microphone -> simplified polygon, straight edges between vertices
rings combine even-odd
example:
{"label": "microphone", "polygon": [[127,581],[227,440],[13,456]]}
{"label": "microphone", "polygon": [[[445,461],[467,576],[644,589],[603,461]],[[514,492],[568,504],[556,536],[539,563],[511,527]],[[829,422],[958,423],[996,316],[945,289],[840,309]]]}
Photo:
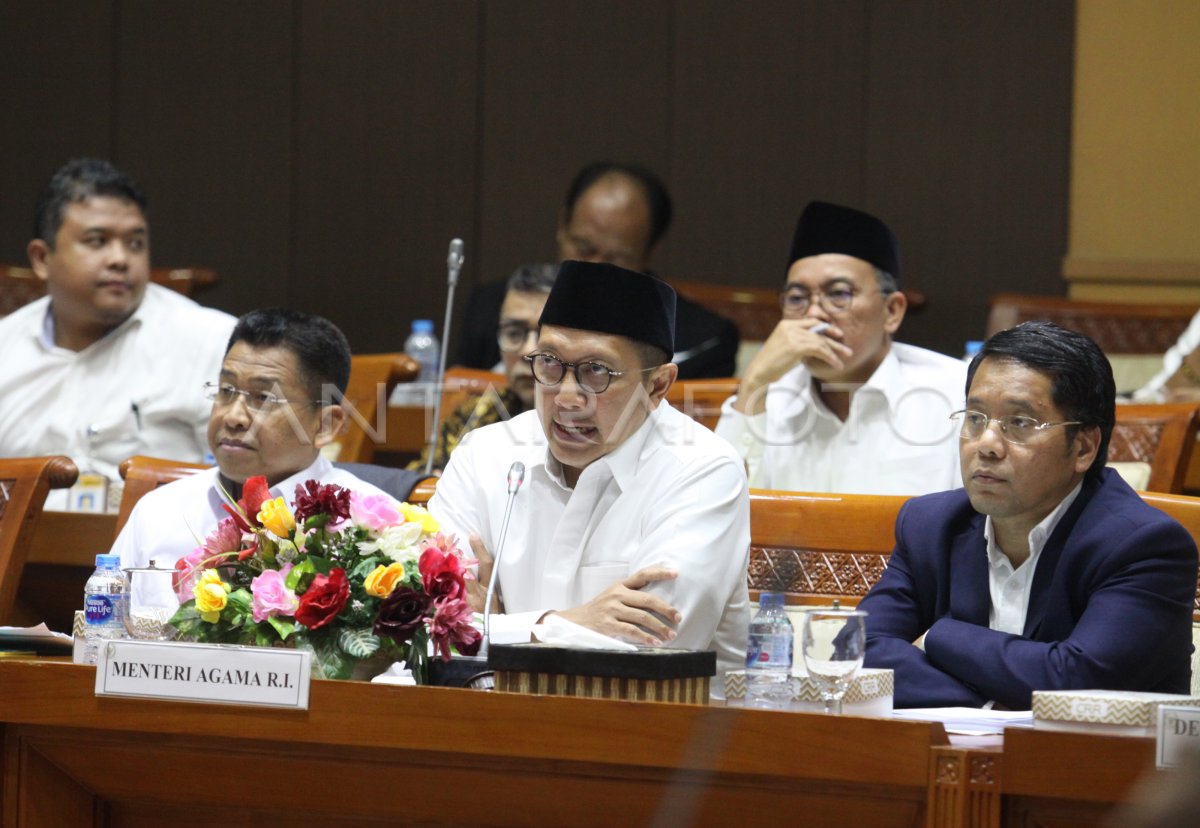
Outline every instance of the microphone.
{"label": "microphone", "polygon": [[436,451],[441,412],[442,393],[445,374],[448,348],[450,344],[450,333],[454,294],[464,259],[464,243],[461,238],[453,238],[450,243],[447,259],[448,286],[442,334],[442,346],[440,350],[438,370],[434,386],[435,396],[434,409],[429,433],[427,458],[424,471],[426,477],[430,476]]}
{"label": "microphone", "polygon": [[514,499],[524,479],[525,469],[523,462],[517,461],[510,466],[507,478],[507,489],[508,497],[497,546],[493,559],[492,569],[486,595],[483,622],[483,638],[479,655],[486,658],[490,642],[490,617],[492,604],[498,579],[499,566],[509,524]]}

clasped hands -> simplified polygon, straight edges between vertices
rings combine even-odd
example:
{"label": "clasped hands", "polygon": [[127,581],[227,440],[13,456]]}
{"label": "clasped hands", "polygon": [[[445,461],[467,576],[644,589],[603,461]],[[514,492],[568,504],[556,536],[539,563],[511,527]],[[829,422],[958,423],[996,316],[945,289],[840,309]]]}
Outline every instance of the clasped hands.
{"label": "clasped hands", "polygon": [[[590,601],[575,608],[551,611],[572,622],[620,640],[645,646],[660,646],[677,638],[676,630],[682,619],[681,613],[661,598],[640,590],[649,584],[676,578],[677,572],[663,566],[650,566],[637,571],[606,589]],[[494,560],[478,535],[471,535],[470,545],[479,563],[477,579],[466,581],[468,603],[475,612],[482,612],[485,604],[487,588]],[[492,612],[502,612],[503,608],[497,596],[493,596]]]}

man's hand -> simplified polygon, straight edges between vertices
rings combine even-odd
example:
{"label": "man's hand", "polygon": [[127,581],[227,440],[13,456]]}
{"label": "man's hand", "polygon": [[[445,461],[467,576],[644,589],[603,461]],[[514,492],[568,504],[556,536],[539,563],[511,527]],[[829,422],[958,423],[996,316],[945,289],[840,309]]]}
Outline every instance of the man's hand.
{"label": "man's hand", "polygon": [[659,646],[676,638],[675,628],[682,620],[682,616],[675,608],[656,596],[639,590],[652,582],[675,579],[677,572],[658,565],[642,569],[610,587],[588,603],[572,609],[554,613],[572,622],[617,639],[643,645]]}
{"label": "man's hand", "polygon": [[[467,603],[473,611],[483,613],[485,604],[487,589],[494,563],[493,558],[485,547],[481,538],[476,534],[472,534],[469,539],[470,545],[478,561],[477,579],[465,579]],[[499,594],[493,595],[492,613],[503,612],[499,599]]]}
{"label": "man's hand", "polygon": [[766,409],[766,387],[805,360],[816,359],[836,369],[844,367],[844,360],[852,355],[852,350],[840,341],[843,332],[834,325],[827,326],[824,333],[815,333],[811,330],[820,320],[808,316],[798,319],[785,319],[779,322],[745,370],[734,405],[735,409],[750,416],[761,413]]}

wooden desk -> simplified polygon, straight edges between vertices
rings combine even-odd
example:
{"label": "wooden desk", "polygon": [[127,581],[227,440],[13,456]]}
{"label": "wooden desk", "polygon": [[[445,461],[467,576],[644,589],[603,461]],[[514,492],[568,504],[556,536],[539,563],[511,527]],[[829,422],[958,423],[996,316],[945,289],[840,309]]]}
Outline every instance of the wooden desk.
{"label": "wooden desk", "polygon": [[933,755],[947,740],[940,724],[704,707],[313,681],[308,712],[95,698],[93,668],[41,660],[0,661],[0,697],[4,742],[0,811],[4,826],[246,825],[343,826],[398,824],[519,826],[598,825],[735,825],[783,820],[811,825],[925,826]]}

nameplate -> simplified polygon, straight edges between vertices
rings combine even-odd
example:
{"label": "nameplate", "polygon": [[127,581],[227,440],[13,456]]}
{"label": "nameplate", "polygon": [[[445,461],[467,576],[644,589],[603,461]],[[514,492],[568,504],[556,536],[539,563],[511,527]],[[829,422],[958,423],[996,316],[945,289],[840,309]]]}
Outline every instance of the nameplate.
{"label": "nameplate", "polygon": [[1191,751],[1200,750],[1200,708],[1163,705],[1158,708],[1156,764],[1158,768],[1168,768],[1178,766],[1185,754]]}
{"label": "nameplate", "polygon": [[97,664],[95,691],[98,696],[131,697],[190,702],[261,706],[276,708],[308,709],[311,651],[192,643],[121,640],[104,642],[101,646]]}

